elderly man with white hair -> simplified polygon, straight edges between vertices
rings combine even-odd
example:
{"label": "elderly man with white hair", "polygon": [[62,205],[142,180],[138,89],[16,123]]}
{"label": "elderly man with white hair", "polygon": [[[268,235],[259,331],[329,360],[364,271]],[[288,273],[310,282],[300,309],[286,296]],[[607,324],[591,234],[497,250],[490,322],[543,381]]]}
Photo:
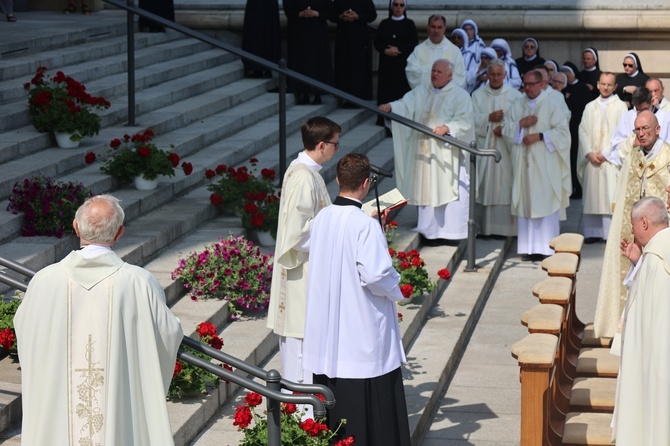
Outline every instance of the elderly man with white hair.
{"label": "elderly man with white hair", "polygon": [[491,157],[479,157],[477,161],[476,184],[477,221],[479,225],[479,234],[484,235],[513,236],[517,234],[516,220],[511,212],[512,170],[511,166],[510,145],[502,136],[502,120],[514,102],[520,98],[522,94],[504,83],[505,75],[505,63],[495,57],[488,66],[488,83],[473,93],[472,98],[475,115],[475,131],[478,148],[497,149],[503,158],[497,163]]}
{"label": "elderly man with white hair", "polygon": [[[467,237],[469,178],[464,160],[460,150],[393,121],[393,130],[395,162],[398,189],[409,199],[409,204],[419,206],[417,232],[421,233],[429,244],[440,244],[446,239],[462,239]],[[448,135],[470,143],[474,138],[473,126],[474,116],[470,95],[452,80],[454,65],[448,60],[439,59],[432,64],[431,83],[414,88],[401,99],[379,107],[382,111],[394,113],[419,122],[429,127],[439,136]]]}

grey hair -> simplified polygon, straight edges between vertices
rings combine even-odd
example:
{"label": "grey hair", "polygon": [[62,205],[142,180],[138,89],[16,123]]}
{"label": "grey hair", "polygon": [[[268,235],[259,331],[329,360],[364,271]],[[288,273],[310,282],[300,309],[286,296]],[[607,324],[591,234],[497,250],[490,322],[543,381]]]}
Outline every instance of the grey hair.
{"label": "grey hair", "polygon": [[559,72],[561,71],[557,72],[552,76],[551,81],[556,80],[554,79],[559,79],[564,83],[567,85],[567,75],[563,72]]}
{"label": "grey hair", "polygon": [[506,65],[504,61],[498,58],[493,58],[490,62],[487,68],[487,72],[493,67],[502,67],[504,74],[506,71]]}
{"label": "grey hair", "polygon": [[432,66],[434,66],[438,64],[438,63],[443,64],[445,64],[449,72],[452,73],[454,72],[454,64],[450,61],[447,59],[442,58],[435,60]]}
{"label": "grey hair", "polygon": [[668,211],[665,203],[660,198],[651,196],[647,196],[642,198],[633,204],[631,212],[632,218],[637,221],[646,216],[652,226],[669,226],[669,220]]}
{"label": "grey hair", "polygon": [[79,230],[79,234],[82,239],[95,243],[112,243],[123,223],[125,215],[120,203],[120,200],[113,196],[107,194],[105,195],[100,195],[89,198],[79,207],[75,215]]}

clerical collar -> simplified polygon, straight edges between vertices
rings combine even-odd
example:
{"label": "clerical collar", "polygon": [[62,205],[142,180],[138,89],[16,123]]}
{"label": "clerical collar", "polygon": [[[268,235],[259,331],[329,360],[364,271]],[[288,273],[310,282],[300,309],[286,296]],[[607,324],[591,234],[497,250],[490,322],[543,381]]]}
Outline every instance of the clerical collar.
{"label": "clerical collar", "polygon": [[439,47],[443,47],[447,42],[449,42],[447,38],[445,37],[443,37],[442,41],[436,44],[434,43],[429,39],[426,40],[427,44],[435,48]]}
{"label": "clerical collar", "polygon": [[93,258],[106,253],[112,251],[111,247],[103,245],[89,244],[91,245],[86,245],[80,248],[78,251],[81,255],[83,257],[87,259]]}
{"label": "clerical collar", "polygon": [[645,158],[650,159],[657,154],[657,153],[660,149],[663,143],[663,139],[659,138],[658,139],[650,151],[648,152],[642,147],[640,147],[640,149]]}
{"label": "clerical collar", "polygon": [[532,57],[528,58],[527,59],[524,55],[524,60],[528,62],[530,62],[536,59],[537,58],[537,54],[533,55]]}
{"label": "clerical collar", "polygon": [[570,85],[574,85],[578,83],[579,81],[580,80],[576,79],[571,83],[570,84]]}
{"label": "clerical collar", "polygon": [[585,68],[584,71],[591,72],[596,70],[597,68],[598,67],[594,66],[590,68]]}
{"label": "clerical collar", "polygon": [[630,78],[633,78],[638,75],[639,71],[640,70],[636,70],[633,74],[629,75],[626,75]]}
{"label": "clerical collar", "polygon": [[362,203],[361,201],[351,197],[346,197],[338,195],[333,202],[333,205],[344,206],[356,206],[356,207],[360,208],[362,207]]}
{"label": "clerical collar", "polygon": [[605,105],[614,100],[615,96],[614,94],[613,94],[606,98],[603,98],[602,95],[599,97],[601,105]]}
{"label": "clerical collar", "polygon": [[312,159],[306,152],[307,151],[303,151],[299,153],[297,158],[297,162],[304,164],[311,169],[317,172],[319,172],[322,168],[322,166]]}
{"label": "clerical collar", "polygon": [[404,20],[405,19],[404,15],[399,17],[393,16],[391,16],[391,20],[398,21]]}

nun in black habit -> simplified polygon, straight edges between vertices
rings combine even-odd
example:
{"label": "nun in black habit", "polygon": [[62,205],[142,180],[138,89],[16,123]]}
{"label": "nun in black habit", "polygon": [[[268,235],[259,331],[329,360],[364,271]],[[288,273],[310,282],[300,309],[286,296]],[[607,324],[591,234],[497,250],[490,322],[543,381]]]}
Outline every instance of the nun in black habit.
{"label": "nun in black habit", "polygon": [[624,72],[616,76],[617,89],[614,92],[625,102],[630,110],[632,107],[632,95],[637,88],[645,86],[649,76],[644,73],[639,58],[636,53],[629,53],[624,58],[623,64]]}

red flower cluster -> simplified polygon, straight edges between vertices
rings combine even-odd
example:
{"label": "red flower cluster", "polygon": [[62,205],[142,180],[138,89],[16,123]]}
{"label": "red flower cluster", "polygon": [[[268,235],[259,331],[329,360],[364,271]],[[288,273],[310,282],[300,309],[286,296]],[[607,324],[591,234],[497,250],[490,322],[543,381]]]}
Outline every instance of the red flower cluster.
{"label": "red flower cluster", "polygon": [[173,374],[173,378],[177,377],[182,370],[183,370],[183,366],[181,362],[177,360],[175,366],[175,368]]}
{"label": "red flower cluster", "polygon": [[445,280],[448,280],[451,276],[450,272],[445,268],[441,269],[437,272],[437,273],[439,277]]}
{"label": "red flower cluster", "polygon": [[210,202],[215,206],[221,206],[223,202],[223,200],[220,196],[215,193],[212,193],[210,196]]}
{"label": "red flower cluster", "polygon": [[202,322],[196,327],[196,331],[198,334],[200,339],[206,342],[213,348],[220,350],[224,344],[223,340],[217,335],[216,328],[214,325],[208,322]]}
{"label": "red flower cluster", "polygon": [[282,413],[287,414],[285,415],[290,415],[296,412],[297,410],[297,405],[293,403],[282,403],[281,408]]}
{"label": "red flower cluster", "polygon": [[397,314],[397,318],[399,323],[403,321],[403,314],[399,312]]}
{"label": "red flower cluster", "polygon": [[180,159],[179,155],[173,152],[168,155],[168,159],[172,164],[173,168],[175,168],[179,165]]}
{"label": "red flower cluster", "polygon": [[308,433],[309,436],[314,437],[318,436],[322,432],[327,432],[329,429],[327,425],[323,423],[320,423],[311,418],[309,418],[299,423],[299,425],[304,431]]}
{"label": "red flower cluster", "polygon": [[354,444],[354,438],[353,436],[349,436],[349,437],[342,439],[338,441],[333,445],[335,446],[353,446]]}
{"label": "red flower cluster", "polygon": [[253,418],[251,411],[249,407],[245,405],[241,405],[236,408],[236,412],[234,416],[234,420],[233,425],[237,426],[241,429],[247,428],[250,424]]}
{"label": "red flower cluster", "polygon": [[208,169],[205,171],[205,175],[206,179],[211,179],[215,177],[216,175],[216,171],[212,169]]}
{"label": "red flower cluster", "polygon": [[[117,137],[110,142],[110,147],[113,149],[115,149],[121,146],[122,142]],[[129,135],[125,135],[127,141],[129,137]]]}
{"label": "red flower cluster", "polygon": [[183,164],[182,162],[182,168],[184,172],[187,176],[191,174],[193,170],[193,168],[192,163],[188,162],[184,162]]}
{"label": "red flower cluster", "polygon": [[15,334],[13,329],[9,328],[4,328],[0,333],[0,346],[1,346],[9,350],[11,350],[14,345],[15,339]]}
{"label": "red flower cluster", "polygon": [[146,158],[149,157],[151,153],[149,148],[145,146],[143,146],[137,149],[138,156]]}
{"label": "red flower cluster", "polygon": [[404,285],[400,285],[400,289],[403,296],[403,297],[408,298],[413,294],[414,290],[413,286],[410,284],[402,284]]}
{"label": "red flower cluster", "polygon": [[247,392],[246,396],[244,400],[245,404],[246,404],[251,407],[255,407],[261,404],[263,400],[263,396],[255,392]]}
{"label": "red flower cluster", "polygon": [[94,152],[90,151],[85,155],[85,162],[88,164],[92,164],[96,159],[96,155]]}
{"label": "red flower cluster", "polygon": [[262,177],[271,181],[273,181],[275,178],[276,173],[274,169],[265,168],[261,170],[261,173]]}
{"label": "red flower cluster", "polygon": [[398,225],[398,222],[394,220],[391,220],[386,222],[386,229],[397,229]]}
{"label": "red flower cluster", "polygon": [[219,166],[218,164],[215,170],[217,172],[215,173],[220,175],[226,172],[228,168],[227,167],[225,164],[220,164]]}

